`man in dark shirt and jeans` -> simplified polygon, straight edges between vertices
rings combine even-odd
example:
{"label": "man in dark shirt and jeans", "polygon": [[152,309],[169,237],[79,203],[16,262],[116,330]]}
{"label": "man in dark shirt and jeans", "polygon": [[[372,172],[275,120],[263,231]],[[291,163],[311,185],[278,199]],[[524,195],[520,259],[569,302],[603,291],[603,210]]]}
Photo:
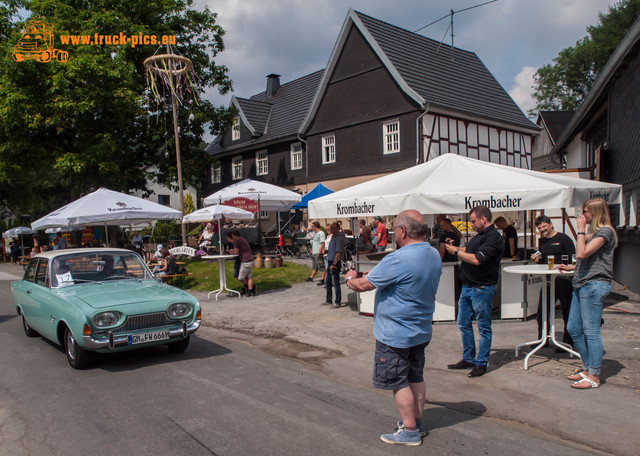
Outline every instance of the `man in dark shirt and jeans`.
{"label": "man in dark shirt and jeans", "polygon": [[[464,248],[457,247],[451,244],[447,244],[446,248],[449,253],[456,255],[461,262],[460,269],[460,279],[463,284],[461,293],[458,303],[458,316],[457,323],[461,332],[463,347],[463,359],[457,363],[448,365],[448,369],[464,369],[473,368],[468,377],[479,377],[486,373],[492,338],[491,317],[493,299],[495,295],[499,273],[499,268],[504,248],[504,243],[502,237],[493,224],[491,211],[486,206],[477,206],[470,211],[469,218],[472,227],[477,233]],[[475,339],[472,322],[475,313],[479,334],[479,343],[477,357]]]}
{"label": "man in dark shirt and jeans", "polygon": [[[326,304],[333,304],[333,308],[341,308],[341,299],[340,276],[342,256],[344,249],[344,237],[340,235],[338,223],[334,222],[330,226],[331,239],[327,250],[328,270],[325,278],[326,296]],[[332,300],[333,295],[332,288],[335,288],[335,301]]]}

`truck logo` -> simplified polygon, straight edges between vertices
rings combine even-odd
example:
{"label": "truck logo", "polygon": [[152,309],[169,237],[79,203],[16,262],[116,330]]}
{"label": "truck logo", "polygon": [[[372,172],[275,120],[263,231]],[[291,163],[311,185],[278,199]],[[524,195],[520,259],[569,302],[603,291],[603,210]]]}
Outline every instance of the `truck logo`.
{"label": "truck logo", "polygon": [[15,46],[12,55],[13,59],[18,62],[34,59],[39,62],[48,62],[54,59],[60,62],[68,62],[68,52],[59,49],[55,49],[53,29],[54,25],[43,21],[40,17],[37,16],[25,22],[22,32],[22,35]]}

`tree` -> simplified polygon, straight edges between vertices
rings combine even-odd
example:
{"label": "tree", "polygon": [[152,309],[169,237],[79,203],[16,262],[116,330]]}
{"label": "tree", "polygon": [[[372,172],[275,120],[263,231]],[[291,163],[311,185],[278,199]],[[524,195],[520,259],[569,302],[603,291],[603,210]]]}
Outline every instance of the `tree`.
{"label": "tree", "polygon": [[537,101],[535,110],[560,110],[573,111],[577,109],[585,98],[596,80],[598,74],[605,65],[619,43],[640,14],[640,0],[623,0],[608,8],[608,13],[598,15],[598,23],[594,26],[587,27],[588,36],[578,41],[575,46],[563,49],[554,60],[552,64],[548,64],[538,69],[534,77],[534,91],[533,96]]}
{"label": "tree", "polygon": [[[18,213],[28,213],[36,217],[101,186],[119,191],[144,190],[149,179],[156,179],[175,187],[176,174],[171,107],[158,105],[148,96],[143,61],[156,52],[166,52],[162,46],[122,44],[62,45],[63,35],[85,36],[97,41],[97,35],[108,36],[111,43],[113,36],[175,36],[174,50],[191,59],[198,78],[198,92],[202,95],[207,88],[216,87],[224,95],[232,86],[225,67],[214,64],[216,55],[224,50],[224,30],[216,23],[217,15],[206,9],[199,11],[191,9],[192,0],[127,1],[113,0],[77,1],[45,0],[6,1],[0,10],[0,54],[3,60],[0,66],[0,203]],[[232,117],[228,111],[201,99],[187,103],[179,108],[180,139],[184,184],[199,185],[208,159],[199,144],[208,122],[212,133],[219,133]],[[25,9],[31,17],[37,15],[54,26],[55,47],[69,52],[68,62],[49,61],[45,63],[34,60],[16,61],[11,56],[26,21],[16,15]],[[160,175],[149,175],[151,165],[160,171]]]}

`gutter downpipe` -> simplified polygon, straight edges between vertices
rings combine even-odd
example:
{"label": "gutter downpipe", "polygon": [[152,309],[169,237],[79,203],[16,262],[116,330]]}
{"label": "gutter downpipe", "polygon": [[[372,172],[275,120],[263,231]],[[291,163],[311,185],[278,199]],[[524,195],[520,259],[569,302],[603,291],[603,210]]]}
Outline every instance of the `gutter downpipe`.
{"label": "gutter downpipe", "polygon": [[420,131],[421,133],[420,124],[421,120],[429,111],[430,103],[424,101],[421,107],[424,111],[416,120],[416,165],[420,163],[420,152],[421,138]]}
{"label": "gutter downpipe", "polygon": [[305,181],[306,179],[305,186],[305,194],[308,193],[309,168],[308,167],[308,145],[307,141],[303,140],[299,133],[297,136],[298,140],[304,143],[305,147],[304,146],[305,154]]}

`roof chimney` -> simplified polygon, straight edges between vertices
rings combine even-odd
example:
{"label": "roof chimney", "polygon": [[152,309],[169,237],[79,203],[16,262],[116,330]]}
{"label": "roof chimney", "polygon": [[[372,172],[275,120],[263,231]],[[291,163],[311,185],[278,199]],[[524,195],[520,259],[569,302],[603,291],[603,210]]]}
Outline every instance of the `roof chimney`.
{"label": "roof chimney", "polygon": [[276,74],[271,74],[266,76],[268,78],[267,82],[266,93],[266,99],[272,98],[280,87],[280,75]]}

